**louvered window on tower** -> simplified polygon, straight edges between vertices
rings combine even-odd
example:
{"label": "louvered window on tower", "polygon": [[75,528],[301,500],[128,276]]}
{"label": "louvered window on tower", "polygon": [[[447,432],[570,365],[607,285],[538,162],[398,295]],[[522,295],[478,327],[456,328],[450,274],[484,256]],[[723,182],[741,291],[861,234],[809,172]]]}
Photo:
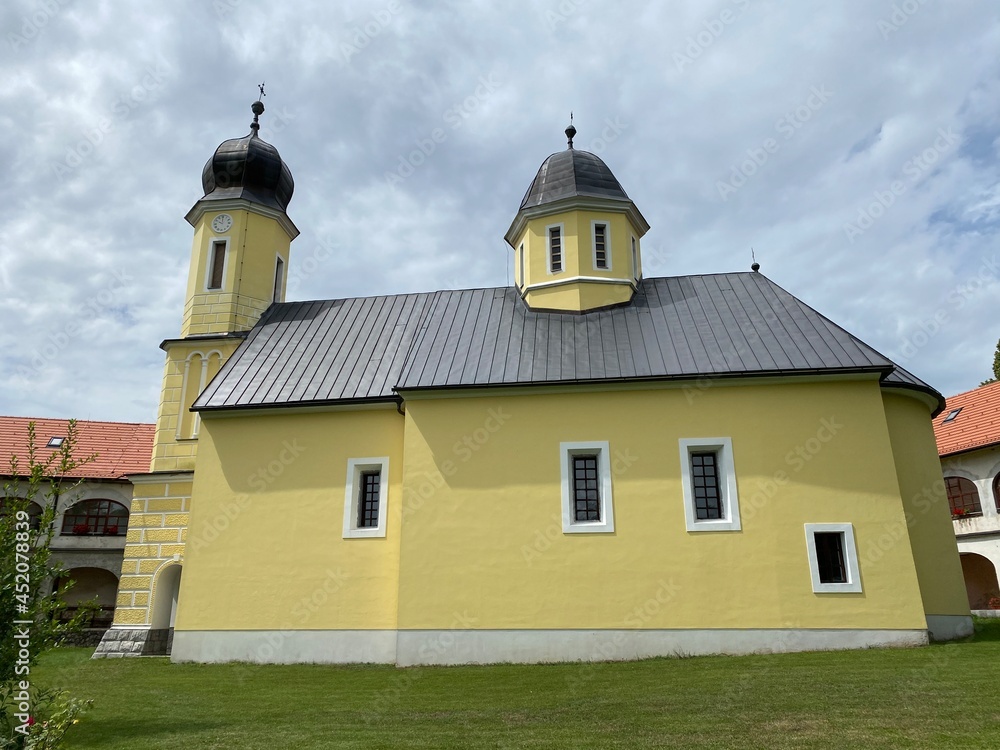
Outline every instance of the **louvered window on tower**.
{"label": "louvered window on tower", "polygon": [[724,518],[724,508],[720,488],[717,456],[715,452],[691,453],[691,476],[694,494],[696,518],[700,520]]}
{"label": "louvered window on tower", "polygon": [[594,240],[595,262],[595,267],[599,269],[608,270],[607,245],[606,241],[607,237],[607,228],[605,224],[594,224]]}
{"label": "louvered window on tower", "polygon": [[225,263],[226,241],[217,241],[213,243],[213,248],[208,289],[222,289]]}
{"label": "louvered window on tower", "polygon": [[574,455],[573,460],[573,484],[575,521],[600,521],[600,503],[598,465],[597,455]]}
{"label": "louvered window on tower", "polygon": [[550,270],[554,273],[563,271],[561,236],[561,228],[552,226],[549,230]]}

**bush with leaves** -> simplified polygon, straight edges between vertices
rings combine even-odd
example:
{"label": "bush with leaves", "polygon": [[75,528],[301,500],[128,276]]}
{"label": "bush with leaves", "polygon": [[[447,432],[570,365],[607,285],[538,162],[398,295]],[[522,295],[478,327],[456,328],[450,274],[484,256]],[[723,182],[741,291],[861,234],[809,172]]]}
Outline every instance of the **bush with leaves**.
{"label": "bush with leaves", "polygon": [[[37,447],[34,422],[28,424],[27,455],[11,457],[0,508],[0,691],[0,726],[5,735],[0,741],[0,747],[56,747],[65,730],[74,723],[84,704],[59,690],[41,690],[32,684],[30,691],[32,724],[26,735],[15,730],[24,724],[15,718],[17,702],[13,701],[22,680],[31,683],[30,671],[41,653],[59,644],[69,635],[80,632],[97,609],[96,602],[85,603],[69,618],[62,617],[66,606],[64,596],[73,583],[67,581],[57,589],[52,585],[63,573],[63,566],[50,556],[60,498],[74,490],[80,482],[67,480],[77,468],[93,460],[96,455],[78,459],[73,455],[78,439],[76,422],[70,420],[64,440],[59,448],[42,456]],[[34,501],[43,509],[38,523],[28,523],[28,511]],[[28,629],[27,648],[17,637],[22,629]],[[21,743],[7,746],[3,742]]]}

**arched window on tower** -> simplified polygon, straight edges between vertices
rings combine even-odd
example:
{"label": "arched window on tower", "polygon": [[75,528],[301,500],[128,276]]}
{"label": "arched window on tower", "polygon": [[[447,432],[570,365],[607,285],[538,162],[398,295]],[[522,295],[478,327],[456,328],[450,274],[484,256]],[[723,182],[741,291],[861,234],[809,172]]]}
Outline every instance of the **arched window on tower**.
{"label": "arched window on tower", "polygon": [[961,477],[946,477],[945,482],[952,518],[959,519],[982,515],[982,511],[978,489],[972,481]]}
{"label": "arched window on tower", "polygon": [[129,512],[125,506],[115,501],[103,499],[93,499],[79,502],[68,508],[63,517],[62,535],[71,535],[124,536],[127,530]]}

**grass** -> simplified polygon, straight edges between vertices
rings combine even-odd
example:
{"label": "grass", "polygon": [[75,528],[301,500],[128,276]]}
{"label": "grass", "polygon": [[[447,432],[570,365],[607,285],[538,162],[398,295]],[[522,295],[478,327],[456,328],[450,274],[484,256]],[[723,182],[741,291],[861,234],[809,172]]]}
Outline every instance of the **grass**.
{"label": "grass", "polygon": [[222,665],[172,665],[165,659],[89,660],[90,649],[61,649],[47,655],[32,675],[36,683],[67,686],[75,696],[94,699],[94,705],[70,734],[68,747],[77,749],[286,748],[778,748],[1000,748],[1000,707],[996,699],[1000,673],[1000,620],[983,620],[971,640],[926,648],[651,660],[626,663],[430,668]]}

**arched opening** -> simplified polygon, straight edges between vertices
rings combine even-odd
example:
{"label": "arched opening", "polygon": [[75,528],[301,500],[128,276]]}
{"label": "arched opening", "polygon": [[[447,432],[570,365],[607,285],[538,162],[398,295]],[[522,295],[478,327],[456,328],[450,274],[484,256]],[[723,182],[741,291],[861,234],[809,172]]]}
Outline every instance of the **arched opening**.
{"label": "arched opening", "polygon": [[989,602],[992,597],[1000,597],[1000,587],[995,566],[987,557],[973,553],[961,553],[961,561],[969,602],[971,609],[989,609]]}
{"label": "arched opening", "polygon": [[945,481],[952,518],[957,519],[982,515],[982,511],[978,489],[972,481],[961,477],[946,477]]}
{"label": "arched opening", "polygon": [[173,628],[176,614],[182,568],[181,564],[171,564],[161,570],[157,577],[153,597],[153,605],[151,613],[151,628],[155,630]]}
{"label": "arched opening", "polygon": [[127,508],[122,504],[112,500],[102,499],[92,499],[79,502],[68,508],[64,514],[61,533],[67,535],[124,536],[127,531],[129,513]]}
{"label": "arched opening", "polygon": [[1000,515],[1000,473],[998,473],[993,482],[993,492],[996,510]]}
{"label": "arched opening", "polygon": [[56,587],[65,591],[63,598],[67,605],[60,615],[61,619],[67,620],[73,617],[82,603],[96,600],[99,610],[92,615],[84,627],[105,629],[111,626],[113,620],[118,583],[116,576],[109,571],[99,568],[79,567],[65,572],[56,583]]}
{"label": "arched opening", "polygon": [[[29,525],[32,530],[39,530],[41,522],[41,518],[43,509],[39,504],[33,501],[27,501],[27,506],[25,509],[29,516]],[[14,508],[20,507],[20,503],[24,503],[24,499],[14,498],[0,499],[0,516],[4,516]]]}

